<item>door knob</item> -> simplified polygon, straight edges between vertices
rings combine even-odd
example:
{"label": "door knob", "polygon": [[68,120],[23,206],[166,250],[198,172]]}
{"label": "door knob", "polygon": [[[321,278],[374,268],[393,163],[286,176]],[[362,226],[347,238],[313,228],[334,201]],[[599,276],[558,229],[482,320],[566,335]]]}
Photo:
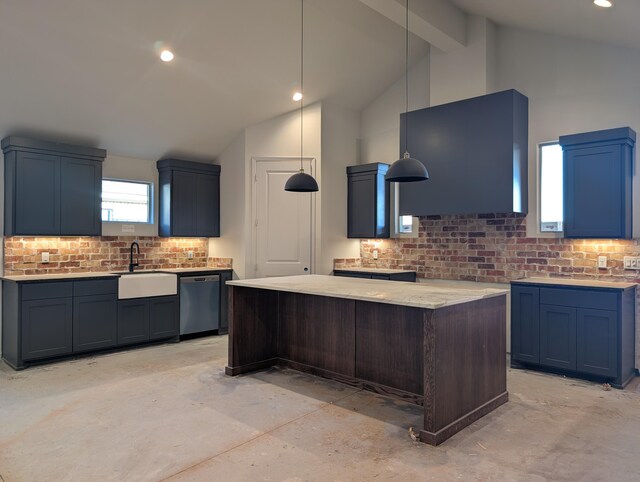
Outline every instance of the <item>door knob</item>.
{"label": "door knob", "polygon": [[308,271],[308,267],[305,267],[304,270],[306,273]]}

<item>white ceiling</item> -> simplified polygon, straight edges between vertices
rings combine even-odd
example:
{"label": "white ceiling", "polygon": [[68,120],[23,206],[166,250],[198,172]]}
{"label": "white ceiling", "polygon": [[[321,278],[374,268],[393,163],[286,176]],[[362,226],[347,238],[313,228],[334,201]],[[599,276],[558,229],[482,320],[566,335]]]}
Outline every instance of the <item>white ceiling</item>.
{"label": "white ceiling", "polygon": [[640,50],[640,0],[612,0],[613,8],[605,9],[594,6],[593,0],[449,0],[454,4],[469,13],[487,17],[499,24],[518,27],[537,31],[588,40],[593,40]]}
{"label": "white ceiling", "polygon": [[[299,80],[300,0],[11,0],[0,2],[0,93],[0,136],[15,133],[34,134],[66,141],[95,144],[114,154],[153,159],[169,154],[211,159],[218,155],[244,128],[298,107],[290,98]],[[305,80],[306,104],[323,98],[360,111],[403,74],[404,65],[404,30],[356,0],[306,0],[305,5]],[[171,45],[177,57],[170,65],[159,61],[153,47],[158,40]],[[412,35],[412,61],[425,56],[429,45]]]}
{"label": "white ceiling", "polygon": [[[299,79],[299,0],[0,0],[0,136],[19,133],[99,146],[114,154],[152,159],[171,154],[206,160],[215,158],[246,127],[296,108],[290,97]],[[306,0],[305,103],[325,99],[360,111],[403,74],[403,28],[357,0]],[[501,24],[640,48],[640,0],[615,0],[615,7],[609,10],[596,9],[590,0],[450,0],[466,12],[486,16]],[[159,62],[153,45],[160,40],[174,49],[177,58],[170,64]],[[428,44],[412,34],[411,39],[412,62],[426,55]]]}

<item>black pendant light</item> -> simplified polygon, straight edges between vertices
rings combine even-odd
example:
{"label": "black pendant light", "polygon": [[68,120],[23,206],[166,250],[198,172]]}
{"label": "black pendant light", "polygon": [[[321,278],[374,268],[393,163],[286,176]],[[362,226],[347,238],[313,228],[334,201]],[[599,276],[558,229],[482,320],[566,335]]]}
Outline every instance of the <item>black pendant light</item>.
{"label": "black pendant light", "polygon": [[303,76],[304,40],[304,0],[301,0],[301,39],[300,86],[300,92],[302,95],[300,102],[300,171],[289,178],[285,185],[285,191],[296,192],[317,192],[319,189],[317,182],[312,176],[304,172],[303,163],[303,109],[304,103]]}
{"label": "black pendant light", "polygon": [[405,98],[406,102],[405,107],[405,151],[403,157],[393,163],[388,170],[385,176],[385,180],[389,182],[412,182],[421,181],[429,179],[429,175],[425,166],[418,160],[411,157],[408,151],[408,122],[409,118],[408,113],[409,86],[408,79],[408,54],[409,36],[408,21],[409,17],[408,0],[406,0],[405,48]]}

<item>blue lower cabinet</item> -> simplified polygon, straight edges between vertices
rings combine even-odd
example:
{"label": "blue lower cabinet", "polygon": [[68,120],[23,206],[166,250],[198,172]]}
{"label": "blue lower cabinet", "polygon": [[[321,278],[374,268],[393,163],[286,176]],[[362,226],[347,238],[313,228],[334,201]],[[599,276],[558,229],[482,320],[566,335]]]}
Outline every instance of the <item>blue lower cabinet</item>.
{"label": "blue lower cabinet", "polygon": [[360,271],[356,269],[352,270],[346,269],[341,269],[337,270],[334,270],[333,275],[339,277],[346,277],[368,279],[396,281],[415,282],[417,281],[417,272],[413,271],[406,271],[394,273],[380,273]]}
{"label": "blue lower cabinet", "polygon": [[567,286],[527,282],[523,280],[511,283],[511,367],[539,368],[574,376],[608,382],[620,389],[635,376],[635,312],[636,286],[629,284],[611,284],[622,288],[603,288]]}
{"label": "blue lower cabinet", "polygon": [[117,347],[152,342],[158,340],[177,339],[179,335],[179,299],[177,295],[125,300],[117,300],[118,282],[116,277],[108,277],[88,280],[21,282],[2,280],[2,359],[15,369],[21,369],[33,363],[75,354],[87,353]]}
{"label": "blue lower cabinet", "polygon": [[179,335],[179,305],[178,296],[161,296],[163,297],[140,298],[118,301],[118,345],[126,345],[176,337]]}

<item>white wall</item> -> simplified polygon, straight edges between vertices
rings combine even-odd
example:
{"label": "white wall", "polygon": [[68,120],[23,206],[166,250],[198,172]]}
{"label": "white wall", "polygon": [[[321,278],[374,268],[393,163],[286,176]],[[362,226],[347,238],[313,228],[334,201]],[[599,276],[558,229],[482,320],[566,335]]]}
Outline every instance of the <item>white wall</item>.
{"label": "white wall", "polygon": [[[400,156],[399,147],[400,114],[405,111],[405,77],[404,75],[361,112],[360,143],[360,163],[366,163],[379,162],[390,163],[396,160]],[[421,109],[430,105],[430,56],[427,55],[409,70],[409,110]]]}
{"label": "white wall", "polygon": [[[103,177],[116,179],[144,181],[153,183],[153,212],[154,224],[128,223],[102,223],[102,234],[105,236],[132,235],[143,236],[158,236],[158,212],[159,204],[158,173],[156,165],[156,161],[133,158],[108,154],[103,164]],[[135,231],[134,233],[127,232],[123,233],[122,229],[123,225],[133,226]]]}
{"label": "white wall", "polygon": [[447,53],[435,49],[431,50],[430,79],[430,105],[436,105],[487,94],[494,91],[496,87],[496,26],[486,18],[470,15],[467,19],[467,46]]}
{"label": "white wall", "polygon": [[339,106],[324,102],[322,106],[322,118],[321,143],[323,160],[322,165],[322,187],[328,192],[322,198],[321,238],[319,262],[316,268],[316,274],[330,274],[333,269],[333,258],[360,257],[360,245],[359,240],[347,238],[347,185],[346,166],[358,164],[358,139],[360,128],[360,113]]}
{"label": "white wall", "polygon": [[[499,27],[498,32],[498,72],[500,89],[515,88],[529,97],[529,213],[527,224],[529,236],[537,233],[537,210],[536,163],[538,143],[555,140],[561,135],[625,126],[640,130],[640,97],[638,93],[638,80],[640,76],[640,51],[510,28]],[[634,205],[638,206],[634,211],[634,237],[640,236],[640,207],[638,201],[640,194],[639,175],[634,177]]]}
{"label": "white wall", "polygon": [[221,201],[220,214],[220,238],[210,238],[208,250],[210,257],[227,257],[233,259],[233,265],[236,276],[240,278],[245,278],[245,248],[244,244],[245,236],[245,195],[244,188],[246,175],[245,168],[245,132],[243,131],[225,150],[217,159],[217,163],[221,165],[221,174],[220,197]]}
{"label": "white wall", "polygon": [[[221,166],[221,237],[217,239],[211,238],[209,245],[209,257],[233,257],[233,267],[236,274],[240,279],[253,277],[255,260],[251,240],[252,219],[251,180],[251,163],[253,158],[269,157],[300,159],[300,113],[296,110],[250,127],[225,150],[218,160]],[[315,194],[317,209],[315,264],[317,268],[321,265],[319,255],[321,243],[320,221],[322,217],[322,172],[321,121],[322,105],[318,103],[304,108],[304,157],[312,157],[316,159],[317,172],[314,173],[321,191]]]}

